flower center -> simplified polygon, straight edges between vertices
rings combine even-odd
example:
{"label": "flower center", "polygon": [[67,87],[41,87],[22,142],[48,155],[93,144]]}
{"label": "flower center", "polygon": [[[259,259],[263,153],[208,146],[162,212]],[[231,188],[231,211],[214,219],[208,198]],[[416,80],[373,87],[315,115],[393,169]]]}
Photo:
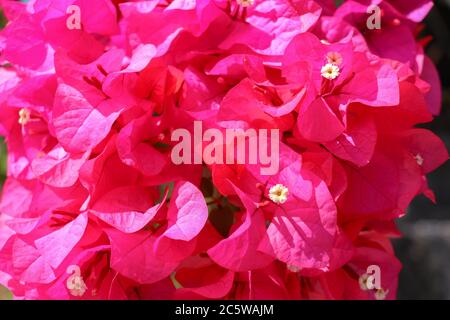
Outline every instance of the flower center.
{"label": "flower center", "polygon": [[[365,291],[372,290],[371,287],[370,289],[367,282],[368,282],[369,275],[366,273],[360,276],[358,280],[361,290]],[[374,290],[376,290],[374,294],[376,300],[384,300],[389,292],[389,290],[386,290],[386,291],[382,288],[378,289],[373,289]]]}
{"label": "flower center", "polygon": [[423,165],[424,161],[423,157],[419,154],[415,155],[414,157],[418,165],[421,166]]}
{"label": "flower center", "polygon": [[322,67],[321,70],[321,76],[329,80],[332,80],[338,77],[340,73],[340,71],[339,67],[333,64],[329,63],[328,63]]}
{"label": "flower center", "polygon": [[239,5],[245,8],[246,7],[248,7],[254,5],[255,0],[237,0],[238,5]]}
{"label": "flower center", "polygon": [[288,264],[287,267],[288,270],[294,273],[296,273],[300,271],[300,268],[294,265]]}
{"label": "flower center", "polygon": [[26,125],[30,120],[30,110],[27,109],[27,108],[23,108],[19,110],[19,118],[18,123],[22,125]]}
{"label": "flower center", "polygon": [[272,186],[269,191],[269,198],[275,203],[285,203],[287,199],[289,193],[288,188],[281,184],[277,184],[273,186]]}
{"label": "flower center", "polygon": [[328,52],[326,56],[328,64],[332,64],[337,66],[342,64],[343,60],[342,56],[340,53],[336,52]]}
{"label": "flower center", "polygon": [[81,275],[81,274],[80,270],[78,266],[70,266],[67,271],[67,273],[72,273],[72,275],[68,277],[67,281],[66,282],[67,289],[69,290],[70,294],[74,296],[79,297],[83,296],[87,290],[87,287]]}
{"label": "flower center", "polygon": [[375,296],[376,300],[384,300],[389,292],[389,290],[386,290],[386,291],[382,288],[378,289],[375,293]]}
{"label": "flower center", "polygon": [[361,275],[358,280],[360,288],[361,288],[361,290],[365,291],[369,290],[368,285],[367,287],[368,274],[364,273],[366,274]]}

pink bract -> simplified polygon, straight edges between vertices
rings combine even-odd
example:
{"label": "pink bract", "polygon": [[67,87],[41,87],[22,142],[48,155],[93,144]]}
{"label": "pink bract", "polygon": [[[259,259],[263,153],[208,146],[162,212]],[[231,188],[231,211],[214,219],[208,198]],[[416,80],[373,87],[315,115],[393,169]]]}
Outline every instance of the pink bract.
{"label": "pink bract", "polygon": [[[7,175],[0,204],[0,283],[11,291],[16,299],[395,299],[400,268],[389,239],[398,234],[393,221],[403,215],[413,198],[422,193],[435,202],[425,176],[449,159],[444,143],[429,130],[414,127],[431,121],[441,111],[441,92],[438,73],[414,31],[432,7],[432,1],[351,0],[336,8],[332,0],[254,0],[140,1],[34,0],[27,4],[6,0],[0,2],[8,23],[0,33],[0,133],[8,144]],[[177,128],[194,135],[194,121],[202,121],[203,130],[214,129],[221,134],[228,129],[279,129],[279,171],[269,176],[261,174],[261,163],[174,163],[170,155],[176,144],[170,137]],[[385,29],[365,30],[368,6],[375,3],[383,9]],[[368,267],[377,264],[382,272],[381,289],[365,288]],[[81,10],[80,29],[68,28],[71,4]]]}

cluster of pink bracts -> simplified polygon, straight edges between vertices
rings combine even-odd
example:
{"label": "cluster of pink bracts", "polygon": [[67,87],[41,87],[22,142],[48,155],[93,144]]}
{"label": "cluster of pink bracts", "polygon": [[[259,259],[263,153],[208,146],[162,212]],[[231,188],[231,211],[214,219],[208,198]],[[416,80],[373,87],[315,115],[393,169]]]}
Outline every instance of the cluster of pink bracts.
{"label": "cluster of pink bracts", "polygon": [[[424,55],[425,39],[418,39],[422,20],[433,5],[430,0],[376,1],[346,1],[338,7],[330,0],[156,0],[137,2],[102,0],[38,0],[27,3],[0,1],[8,23],[0,34],[0,131],[8,145],[8,178],[3,188],[0,212],[0,283],[10,289],[16,298],[35,299],[389,299],[396,297],[397,277],[401,268],[388,238],[399,235],[393,221],[403,215],[412,199],[421,193],[434,200],[425,176],[449,158],[443,143],[433,133],[413,126],[430,121],[440,112],[440,81],[431,60]],[[173,131],[182,127],[192,133],[194,121],[202,121],[203,128],[280,129],[279,173],[268,176],[260,174],[259,164],[174,164],[171,157]],[[380,10],[381,28],[367,28],[368,6],[375,3]],[[369,265],[380,269],[381,287],[367,287]]]}

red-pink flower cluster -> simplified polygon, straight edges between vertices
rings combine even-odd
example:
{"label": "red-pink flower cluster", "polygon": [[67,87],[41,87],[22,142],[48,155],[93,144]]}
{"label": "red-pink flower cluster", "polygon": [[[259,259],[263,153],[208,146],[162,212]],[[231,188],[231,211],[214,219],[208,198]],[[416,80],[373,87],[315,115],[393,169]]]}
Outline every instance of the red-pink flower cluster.
{"label": "red-pink flower cluster", "polygon": [[[433,200],[425,175],[447,160],[448,154],[441,140],[429,131],[414,126],[430,121],[440,112],[440,78],[429,58],[424,55],[423,42],[417,37],[421,21],[433,5],[429,0],[401,1],[366,0],[346,1],[336,8],[332,0],[159,0],[127,2],[116,0],[38,0],[25,3],[2,0],[2,8],[9,22],[0,34],[0,134],[6,137],[8,148],[8,177],[4,186],[0,208],[0,282],[21,299],[395,299],[400,264],[394,254],[389,238],[398,234],[393,220],[402,216],[413,198],[422,193]],[[263,176],[257,163],[174,164],[170,154],[176,144],[170,137],[179,128],[193,132],[194,121],[202,121],[203,127],[219,129],[280,129],[279,170],[275,175]],[[368,7],[374,3],[380,10],[381,28],[368,28]],[[368,266],[379,267],[381,284],[375,288],[368,285]]]}

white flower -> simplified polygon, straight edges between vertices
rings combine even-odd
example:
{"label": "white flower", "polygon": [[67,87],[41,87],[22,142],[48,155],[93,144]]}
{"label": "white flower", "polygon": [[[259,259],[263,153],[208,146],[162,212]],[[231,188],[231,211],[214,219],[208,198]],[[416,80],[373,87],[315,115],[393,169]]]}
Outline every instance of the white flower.
{"label": "white flower", "polygon": [[341,54],[337,52],[328,52],[326,56],[327,60],[328,63],[331,64],[338,66],[342,64],[343,60],[343,58]]}
{"label": "white flower", "polygon": [[72,276],[68,279],[67,284],[67,289],[68,287],[70,293],[74,296],[78,296],[80,297],[84,295],[87,289],[87,287],[82,277],[80,276]]}
{"label": "white flower", "polygon": [[340,73],[340,71],[339,67],[333,64],[329,63],[328,63],[322,67],[321,70],[321,76],[329,80],[332,80],[338,77]]}
{"label": "white flower", "polygon": [[67,273],[72,274],[68,278],[66,282],[66,286],[72,296],[80,297],[84,295],[87,290],[87,287],[81,275],[81,271],[79,267],[75,265],[70,265],[67,270]]}
{"label": "white flower", "polygon": [[384,300],[389,292],[389,290],[385,290],[381,288],[379,289],[375,292],[375,296],[376,300]]}
{"label": "white flower", "polygon": [[288,270],[294,273],[296,273],[300,271],[300,268],[294,265],[292,265],[288,264],[287,267]]}
{"label": "white flower", "polygon": [[243,7],[248,7],[253,5],[255,1],[256,0],[237,0],[238,5],[242,6]]}
{"label": "white flower", "polygon": [[289,192],[288,188],[281,184],[277,184],[273,186],[272,186],[269,191],[269,197],[273,202],[278,204],[278,203],[282,204],[282,203],[286,202]]}
{"label": "white flower", "polygon": [[368,274],[364,273],[366,274],[361,275],[358,280],[360,288],[361,288],[361,290],[365,291],[369,290],[368,285],[367,287]]}
{"label": "white flower", "polygon": [[415,156],[414,157],[418,165],[421,166],[423,165],[424,161],[423,157],[419,154],[418,154]]}
{"label": "white flower", "polygon": [[19,110],[19,118],[18,123],[22,125],[26,125],[30,120],[30,110],[26,109],[27,108],[23,108]]}

